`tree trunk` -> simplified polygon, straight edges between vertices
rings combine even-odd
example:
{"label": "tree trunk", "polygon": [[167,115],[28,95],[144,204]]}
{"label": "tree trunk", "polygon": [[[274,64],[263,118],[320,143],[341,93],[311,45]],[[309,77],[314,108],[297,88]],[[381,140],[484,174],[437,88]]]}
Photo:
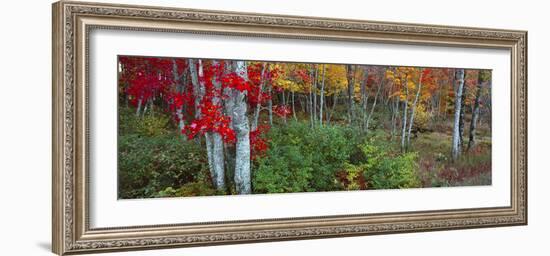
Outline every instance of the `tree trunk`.
{"label": "tree trunk", "polygon": [[420,69],[420,75],[418,83],[418,87],[414,102],[412,107],[410,120],[409,123],[407,138],[407,148],[410,143],[410,140],[412,127],[414,123],[414,119],[416,110],[416,106],[421,92],[422,83],[423,73],[423,69]]}
{"label": "tree trunk", "polygon": [[483,76],[482,72],[484,71],[479,71],[478,78],[478,83],[476,88],[476,92],[474,105],[472,113],[472,119],[470,124],[469,139],[468,145],[467,148],[468,152],[475,144],[475,130],[476,130],[479,118],[480,108],[479,110],[480,103],[480,99],[482,88],[483,80]]}
{"label": "tree trunk", "polygon": [[195,118],[199,119],[201,115],[200,112],[200,102],[202,99],[202,94],[199,82],[197,69],[195,64],[195,60],[193,59],[188,59],[188,64],[191,76],[191,80],[193,85],[193,92],[195,95],[194,103],[195,109]]}
{"label": "tree trunk", "polygon": [[[365,73],[366,73],[362,82],[361,83],[361,107],[363,115],[362,118],[362,124],[366,125],[367,121],[368,107],[368,100],[369,96],[367,87],[368,83],[368,73],[367,69],[365,69]],[[369,128],[363,127],[362,127],[364,131]]]}
{"label": "tree trunk", "polygon": [[312,128],[314,127],[313,100],[313,85],[315,77],[314,74],[314,69],[315,68],[314,64],[310,70],[310,72],[311,84],[309,90],[308,105],[310,121],[310,127]]}
{"label": "tree trunk", "polygon": [[464,69],[458,69],[455,73],[455,81],[457,89],[456,88],[455,102],[454,125],[452,141],[452,156],[453,160],[457,160],[461,152],[460,143],[460,122],[461,102],[464,84]]}
{"label": "tree trunk", "polygon": [[[233,96],[235,99],[235,103],[233,111],[233,127],[236,133],[236,161],[234,178],[237,194],[251,194],[250,152],[249,127],[247,115],[246,114],[247,110],[247,105],[245,92],[241,92],[237,90],[233,90]],[[236,61],[236,73],[244,79],[248,80],[246,64],[244,61]]]}
{"label": "tree trunk", "polygon": [[295,92],[293,91],[289,92],[291,93],[292,109],[293,115],[294,120],[297,121],[297,118],[295,108]]}
{"label": "tree trunk", "polygon": [[313,101],[312,110],[313,124],[315,124],[317,120],[317,86],[318,70],[316,66],[314,66],[315,70],[314,74],[313,85],[312,93]]}
{"label": "tree trunk", "polygon": [[337,105],[338,97],[338,92],[334,92],[333,95],[333,102],[330,113],[329,114],[327,118],[327,125],[330,124],[331,119],[334,114],[336,105]]}
{"label": "tree trunk", "polygon": [[405,90],[405,99],[403,102],[403,108],[404,108],[403,112],[401,141],[401,149],[404,153],[406,149],[405,145],[406,131],[407,124],[408,106],[408,97],[409,93],[407,83],[407,78],[403,79],[402,86]]}
{"label": "tree trunk", "polygon": [[[461,151],[464,147],[464,135],[465,117],[465,113],[466,107],[465,103],[467,91],[467,86],[463,86],[461,98],[460,121],[459,119],[459,136],[460,142],[459,140]],[[466,72],[465,70],[464,74],[465,80],[466,78]]]}
{"label": "tree trunk", "polygon": [[[202,59],[198,59],[198,68],[197,75],[198,76],[194,77],[193,73],[196,69],[194,64],[192,70],[190,65],[191,72],[194,80],[193,83],[197,82],[198,87],[195,93],[196,93],[195,106],[196,110],[195,115],[196,118],[201,118],[201,114],[200,103],[206,92],[206,89],[204,83],[200,81],[204,81],[203,76],[204,76],[203,71]],[[209,167],[210,174],[215,186],[217,178],[217,174],[216,169],[214,164],[213,147],[213,133],[208,131],[205,135],[205,140],[207,151],[207,155]]]}
{"label": "tree trunk", "polygon": [[138,105],[136,111],[136,116],[139,117],[140,115],[140,113],[142,105],[142,101],[143,101],[141,97],[138,101]]}
{"label": "tree trunk", "polygon": [[269,96],[268,105],[268,109],[269,121],[271,127],[273,124],[273,109],[272,92],[272,85],[270,85],[269,89],[268,89],[270,97]]}
{"label": "tree trunk", "polygon": [[348,91],[347,89],[348,97],[348,113],[349,123],[352,124],[353,122],[354,116],[353,112],[354,106],[354,101],[353,97],[354,93],[354,83],[355,71],[356,69],[354,65],[347,65],[347,73]]}
{"label": "tree trunk", "polygon": [[259,84],[258,102],[257,102],[254,114],[251,130],[256,130],[258,126],[260,112],[261,110],[261,96],[263,91],[265,80],[265,75],[267,68],[267,63],[265,62],[264,61]]}
{"label": "tree trunk", "polygon": [[325,66],[323,63],[322,81],[321,85],[320,100],[320,105],[319,118],[319,122],[321,128],[323,125],[323,117],[324,99],[325,80]]}
{"label": "tree trunk", "polygon": [[[211,162],[213,166],[214,180],[215,189],[223,191],[225,190],[225,171],[224,146],[222,135],[218,133],[213,133],[211,136]],[[213,78],[212,82],[216,90],[221,91],[222,85],[219,79]],[[212,102],[215,106],[221,106],[222,102],[220,97],[218,95],[214,94]],[[218,61],[212,61],[213,65],[217,65]]]}
{"label": "tree trunk", "polygon": [[395,116],[394,114],[392,125],[392,140],[394,136],[396,136],[397,125],[399,114],[399,105],[400,107],[399,100],[400,102],[399,97],[395,97],[394,106]]}
{"label": "tree trunk", "polygon": [[[181,93],[182,90],[180,89],[181,85],[181,78],[179,74],[178,73],[177,64],[175,59],[172,59],[172,69],[173,77],[177,93]],[[180,133],[185,127],[185,119],[183,113],[183,105],[176,108],[176,115],[178,119],[178,126]]]}
{"label": "tree trunk", "polygon": [[383,86],[383,79],[381,76],[380,80],[381,79],[375,96],[374,101],[367,119],[365,125],[365,131],[368,132],[369,124],[371,119],[374,112],[375,106],[376,108],[378,98],[381,91],[381,89]]}

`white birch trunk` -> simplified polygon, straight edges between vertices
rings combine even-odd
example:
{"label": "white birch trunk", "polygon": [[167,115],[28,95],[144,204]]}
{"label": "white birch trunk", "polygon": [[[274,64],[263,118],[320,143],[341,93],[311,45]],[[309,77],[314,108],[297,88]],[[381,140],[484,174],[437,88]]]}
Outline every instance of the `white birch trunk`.
{"label": "white birch trunk", "polygon": [[476,95],[472,113],[472,119],[470,125],[469,140],[467,148],[467,150],[468,150],[472,149],[470,148],[475,145],[475,133],[477,126],[479,118],[480,108],[479,110],[480,103],[480,99],[483,81],[482,72],[481,70],[478,75],[478,82],[476,90]]}
{"label": "white birch trunk", "polygon": [[[213,133],[211,136],[211,163],[213,167],[214,179],[214,184],[217,190],[225,190],[225,168],[224,149],[224,145],[222,137],[219,133]],[[216,90],[220,90],[222,85],[220,81],[214,78],[213,79],[213,83]],[[221,106],[221,100],[216,94],[212,100],[213,104],[217,106]],[[216,65],[218,61],[213,61],[213,64]]]}
{"label": "white birch trunk", "polygon": [[[172,70],[174,82],[176,87],[176,91],[181,94],[181,88],[180,90],[181,82],[181,78],[179,74],[178,73],[176,61],[175,59],[172,59]],[[178,118],[178,125],[179,131],[182,131],[185,127],[185,122],[183,112],[183,106],[179,106],[176,110],[176,114]]]}
{"label": "white birch trunk", "polygon": [[453,132],[452,143],[452,156],[453,160],[457,160],[461,152],[460,143],[460,131],[459,124],[460,120],[461,104],[461,100],[463,91],[464,81],[464,69],[458,69],[455,73],[455,79],[457,90],[456,88],[455,101],[454,126]]}
{"label": "white birch trunk", "polygon": [[405,144],[406,134],[407,121],[408,109],[408,95],[409,95],[407,83],[407,80],[406,77],[402,83],[403,88],[404,86],[405,92],[405,99],[403,102],[404,107],[403,114],[402,128],[401,141],[401,150],[404,151],[406,150]]}
{"label": "white birch trunk", "polygon": [[[250,154],[250,149],[249,128],[248,119],[246,115],[247,107],[246,96],[244,92],[233,90],[233,96],[235,100],[235,104],[233,108],[233,127],[236,133],[236,161],[234,178],[237,194],[250,194],[251,192]],[[246,65],[244,61],[236,61],[236,73],[244,79],[248,81]]]}
{"label": "white birch trunk", "polygon": [[319,118],[319,122],[321,128],[323,125],[323,117],[324,99],[325,81],[325,70],[326,68],[324,64],[323,63],[322,81],[321,85],[320,100],[320,105]]}
{"label": "white birch trunk", "polygon": [[252,130],[253,131],[257,129],[259,121],[259,117],[261,109],[261,97],[264,86],[265,80],[265,74],[267,70],[267,65],[264,61],[263,66],[260,81],[259,87],[258,102],[257,102],[254,114],[251,131]]}
{"label": "white birch trunk", "polygon": [[407,137],[407,146],[409,145],[410,141],[412,127],[414,123],[414,119],[415,115],[416,107],[421,91],[423,74],[423,69],[420,69],[420,76],[418,84],[418,87],[414,102],[412,107],[408,130]]}

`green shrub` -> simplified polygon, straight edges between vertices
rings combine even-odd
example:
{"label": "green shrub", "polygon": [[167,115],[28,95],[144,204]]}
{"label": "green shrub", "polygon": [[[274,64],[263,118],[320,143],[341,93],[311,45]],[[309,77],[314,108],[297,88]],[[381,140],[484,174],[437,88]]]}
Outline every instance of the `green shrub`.
{"label": "green shrub", "polygon": [[210,182],[197,181],[199,182],[191,182],[184,185],[178,189],[175,189],[171,187],[168,187],[158,193],[158,197],[179,197],[200,196],[204,196],[217,195],[218,193],[212,186]]}
{"label": "green shrub", "polygon": [[191,182],[203,181],[207,179],[208,168],[207,164],[206,155],[203,148],[194,143],[186,141],[180,137],[173,134],[160,135],[153,137],[147,137],[135,134],[127,135],[120,135],[118,141],[118,168],[119,198],[144,198],[157,197],[159,192],[164,190],[169,187],[176,188],[180,188],[185,184]]}
{"label": "green shrub", "polygon": [[406,188],[411,188],[420,187],[421,183],[416,171],[418,167],[417,162],[418,156],[416,152],[412,152],[400,154],[393,154],[385,147],[367,143],[360,146],[368,161],[362,165],[364,172],[364,176],[368,183],[368,187],[372,189],[383,189]]}
{"label": "green shrub", "polygon": [[269,149],[266,156],[257,160],[256,168],[253,172],[253,188],[255,193],[295,192],[318,191],[329,191],[341,189],[341,185],[335,181],[337,172],[342,170],[344,164],[350,161],[357,146],[359,140],[355,137],[357,133],[347,127],[339,126],[327,126],[311,129],[308,122],[290,122],[285,126],[271,128],[268,136],[271,140]]}
{"label": "green shrub", "polygon": [[281,145],[273,148],[269,151],[267,157],[259,159],[257,166],[257,170],[253,172],[253,187],[255,193],[272,193],[295,192],[303,192],[309,190],[313,170],[311,162],[311,157],[302,154],[299,147],[295,145],[289,145],[285,146]]}
{"label": "green shrub", "polygon": [[119,110],[119,134],[122,135],[136,134],[139,135],[152,137],[154,136],[167,134],[170,131],[174,130],[171,124],[169,116],[163,113],[158,113],[150,114],[148,113],[142,116],[136,116],[134,110],[130,108],[121,107]]}

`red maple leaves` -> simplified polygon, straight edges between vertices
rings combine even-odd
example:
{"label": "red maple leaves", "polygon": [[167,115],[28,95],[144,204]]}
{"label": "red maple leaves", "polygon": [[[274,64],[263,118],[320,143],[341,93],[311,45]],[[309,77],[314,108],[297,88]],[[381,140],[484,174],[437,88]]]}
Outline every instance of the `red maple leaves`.
{"label": "red maple leaves", "polygon": [[[121,71],[119,79],[125,86],[124,90],[128,96],[132,105],[144,104],[150,100],[159,98],[164,102],[165,110],[172,115],[177,124],[182,118],[186,123],[180,132],[190,139],[209,133],[216,133],[222,136],[224,143],[235,143],[236,135],[232,128],[231,117],[224,113],[224,100],[231,96],[224,94],[226,87],[245,93],[248,104],[254,107],[267,102],[272,96],[263,88],[267,80],[277,78],[278,69],[267,70],[261,63],[247,65],[247,79],[235,72],[225,73],[225,61],[218,61],[202,60],[201,65],[195,60],[196,70],[200,70],[198,78],[201,88],[201,92],[194,92],[192,82],[189,78],[184,90],[175,89],[183,81],[178,81],[188,69],[188,61],[184,59],[177,59],[153,57],[135,57],[121,56],[119,60]],[[250,132],[251,154],[253,159],[260,156],[264,155],[268,148],[268,141],[263,135],[269,130],[269,126],[263,125]],[[276,108],[275,113],[279,115],[288,115],[290,109],[288,107]],[[195,107],[195,101],[199,96],[199,104]],[[183,109],[187,110],[183,114]],[[195,114],[195,110],[200,112]]]}
{"label": "red maple leaves", "polygon": [[251,157],[254,161],[257,157],[261,157],[264,156],[269,147],[268,141],[269,140],[263,136],[269,131],[270,127],[271,126],[265,125],[260,125],[254,130],[250,132],[251,155]]}
{"label": "red maple leaves", "polygon": [[291,113],[292,115],[292,111],[290,107],[291,106],[286,105],[277,105],[273,107],[273,112],[278,116],[283,118],[288,117]]}

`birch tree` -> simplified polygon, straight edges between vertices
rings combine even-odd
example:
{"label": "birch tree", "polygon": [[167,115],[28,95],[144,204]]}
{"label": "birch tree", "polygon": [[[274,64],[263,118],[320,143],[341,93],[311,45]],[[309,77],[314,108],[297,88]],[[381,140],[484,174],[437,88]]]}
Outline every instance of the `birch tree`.
{"label": "birch tree", "polygon": [[403,116],[402,123],[401,144],[401,150],[404,151],[406,150],[405,140],[406,140],[407,117],[408,115],[408,103],[409,91],[407,83],[407,76],[405,73],[405,75],[401,80],[402,85],[403,89],[401,89],[405,91],[405,96],[403,102]]}
{"label": "birch tree", "polygon": [[[253,118],[252,127],[251,131],[252,130],[256,130],[258,126],[260,112],[262,107],[262,93],[265,86],[266,78],[266,74],[268,69],[268,65],[265,61],[262,66],[262,69],[260,77],[259,87],[258,98]],[[271,125],[271,121],[270,119],[270,123]]]}
{"label": "birch tree", "polygon": [[411,115],[409,123],[407,138],[407,147],[410,143],[410,140],[412,127],[414,123],[414,119],[416,110],[417,103],[421,92],[423,75],[424,75],[424,69],[420,69],[420,71],[416,95],[412,107],[411,111]]}
{"label": "birch tree", "polygon": [[484,82],[488,80],[488,72],[486,71],[479,71],[478,76],[478,82],[476,88],[475,98],[474,105],[472,113],[472,117],[470,125],[469,134],[469,140],[467,148],[467,150],[470,150],[475,144],[475,135],[478,122],[480,113],[480,100],[482,92],[482,87]]}
{"label": "birch tree", "polygon": [[324,64],[322,66],[323,69],[322,74],[322,78],[320,96],[320,103],[319,118],[319,122],[321,128],[323,125],[323,116],[324,100],[325,94],[324,96],[325,84],[325,76],[326,68]]}
{"label": "birch tree", "polygon": [[[221,134],[215,132],[208,135],[211,139],[211,150],[210,148],[212,161],[214,176],[214,181],[216,189],[221,190],[225,190],[225,175],[224,171],[225,169],[224,162],[225,164],[224,153],[224,144],[223,139]],[[213,77],[212,81],[215,90],[219,91],[222,87],[221,81],[219,77]],[[212,103],[216,106],[221,106],[222,102],[221,98],[215,93],[212,99]],[[218,61],[213,61],[212,64],[214,65],[218,65]]]}
{"label": "birch tree", "polygon": [[[176,86],[176,92],[178,93],[182,93],[183,91],[183,82],[181,81],[183,77],[183,74],[178,74],[178,70],[177,66],[176,59],[172,59],[172,69],[173,79]],[[183,113],[183,103],[182,105],[177,107],[176,112],[176,113],[178,120],[178,127],[180,131],[184,129],[185,125],[185,121]]]}
{"label": "birch tree", "polygon": [[[233,89],[232,92],[232,96],[234,103],[232,114],[232,122],[233,128],[236,134],[236,148],[235,167],[234,180],[238,194],[251,194],[250,152],[249,125],[247,114],[247,109],[246,92]],[[235,73],[245,80],[248,80],[247,73],[247,69],[245,61],[235,61]]]}
{"label": "birch tree", "polygon": [[352,124],[354,119],[354,110],[353,112],[354,106],[354,100],[353,95],[354,97],[354,91],[355,75],[356,67],[353,65],[347,65],[347,75],[348,89],[347,87],[348,101],[347,103],[348,107],[348,113],[349,123]]}
{"label": "birch tree", "polygon": [[457,160],[461,152],[460,137],[460,119],[462,98],[464,83],[465,72],[464,69],[457,69],[455,72],[455,76],[456,90],[455,99],[454,120],[454,124],[452,142],[452,156],[453,160]]}

